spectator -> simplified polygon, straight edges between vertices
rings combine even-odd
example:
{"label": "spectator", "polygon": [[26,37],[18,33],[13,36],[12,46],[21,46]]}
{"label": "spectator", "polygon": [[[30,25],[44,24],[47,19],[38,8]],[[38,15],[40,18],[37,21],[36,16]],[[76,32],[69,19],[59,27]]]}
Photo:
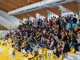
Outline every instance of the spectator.
{"label": "spectator", "polygon": [[[58,17],[60,18],[52,17],[50,21],[48,22],[47,18],[43,19],[45,20],[41,19],[37,19],[33,20],[33,22],[30,20],[25,21],[25,23],[23,23],[20,21],[18,29],[12,33],[6,35],[6,39],[7,39],[11,38],[13,42],[13,46],[14,46],[16,47],[18,51],[22,51],[24,54],[25,55],[32,51],[37,49],[38,48],[45,48],[49,49],[54,50],[55,57],[58,58],[60,56],[61,52],[62,52],[66,53],[70,51],[70,49],[72,46],[72,44],[77,52],[78,50],[78,48],[76,47],[80,46],[80,40],[79,42],[80,38],[80,32],[79,34],[80,26],[78,23],[77,25],[77,19],[75,15],[74,17],[71,15],[66,15],[68,16]],[[71,29],[71,25],[72,23],[72,27]],[[35,57],[37,55],[36,53]]]}
{"label": "spectator", "polygon": [[76,27],[77,19],[75,14],[74,16],[72,26],[72,28],[75,28]]}

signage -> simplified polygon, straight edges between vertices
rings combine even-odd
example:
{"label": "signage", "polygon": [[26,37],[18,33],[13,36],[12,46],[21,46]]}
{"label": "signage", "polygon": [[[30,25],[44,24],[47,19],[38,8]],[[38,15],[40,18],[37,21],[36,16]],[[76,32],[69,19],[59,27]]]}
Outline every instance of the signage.
{"label": "signage", "polygon": [[52,57],[52,51],[48,51],[48,53],[47,51],[48,57]]}

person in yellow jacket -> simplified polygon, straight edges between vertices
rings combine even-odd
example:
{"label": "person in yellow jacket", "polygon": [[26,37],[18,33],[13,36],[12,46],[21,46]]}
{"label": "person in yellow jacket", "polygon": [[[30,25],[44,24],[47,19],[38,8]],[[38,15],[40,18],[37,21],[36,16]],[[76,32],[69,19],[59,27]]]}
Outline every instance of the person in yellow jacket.
{"label": "person in yellow jacket", "polygon": [[55,20],[53,20],[53,24],[55,24]]}
{"label": "person in yellow jacket", "polygon": [[23,22],[21,21],[20,20],[19,25],[23,25]]}
{"label": "person in yellow jacket", "polygon": [[26,21],[23,23],[26,24]]}
{"label": "person in yellow jacket", "polygon": [[17,28],[22,29],[23,22],[21,20],[19,23],[19,27]]}

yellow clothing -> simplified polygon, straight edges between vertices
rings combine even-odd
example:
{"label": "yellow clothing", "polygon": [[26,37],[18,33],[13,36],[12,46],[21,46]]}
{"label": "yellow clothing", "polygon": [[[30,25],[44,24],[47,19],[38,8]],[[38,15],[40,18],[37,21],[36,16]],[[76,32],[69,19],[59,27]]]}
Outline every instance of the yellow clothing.
{"label": "yellow clothing", "polygon": [[54,23],[55,23],[54,19],[53,22]]}
{"label": "yellow clothing", "polygon": [[26,22],[23,23],[26,24]]}
{"label": "yellow clothing", "polygon": [[23,22],[19,22],[19,25],[23,25]]}

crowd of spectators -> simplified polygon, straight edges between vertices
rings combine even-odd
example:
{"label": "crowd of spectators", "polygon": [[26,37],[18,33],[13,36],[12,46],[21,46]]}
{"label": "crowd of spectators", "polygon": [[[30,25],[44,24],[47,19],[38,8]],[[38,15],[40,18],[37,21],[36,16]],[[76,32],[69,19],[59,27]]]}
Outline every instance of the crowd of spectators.
{"label": "crowd of spectators", "polygon": [[49,20],[48,21],[46,17],[44,20],[40,19],[36,19],[32,21],[30,20],[25,21],[24,24],[21,20],[19,23],[18,29],[12,33],[10,33],[6,35],[6,39],[9,39],[11,36],[13,44],[12,46],[16,48],[18,51],[22,51],[23,53],[28,54],[30,52],[39,48],[46,48],[52,50],[54,50],[54,54],[57,55],[54,57],[59,57],[62,52],[65,53],[69,52],[71,47],[74,46],[75,50],[75,51],[79,51],[78,48],[78,47],[80,44],[80,23],[77,23],[78,19],[77,19],[75,14],[73,17],[72,13],[71,15],[67,15],[62,17],[57,18],[53,16],[54,17],[49,18],[51,19]]}

